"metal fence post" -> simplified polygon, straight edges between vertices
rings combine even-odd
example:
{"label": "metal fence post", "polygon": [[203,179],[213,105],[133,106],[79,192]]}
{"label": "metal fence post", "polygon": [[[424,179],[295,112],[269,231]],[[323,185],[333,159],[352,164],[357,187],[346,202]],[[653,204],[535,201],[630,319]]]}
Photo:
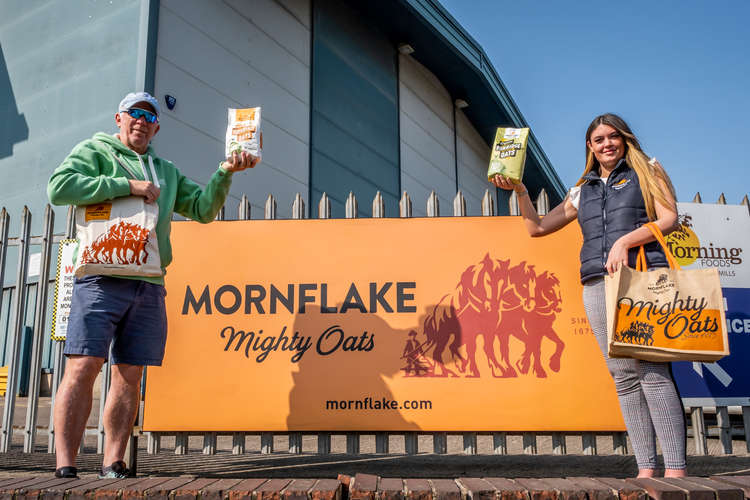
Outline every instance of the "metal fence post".
{"label": "metal fence post", "polygon": [[[65,358],[63,354],[64,341],[54,341],[53,368],[51,390],[51,402],[49,415],[48,436],[48,453],[54,453],[55,449],[54,409],[56,397],[62,378],[65,362]],[[74,206],[68,206],[66,221],[65,239],[71,239],[75,237],[75,211]]]}
{"label": "metal fence post", "polygon": [[549,197],[544,188],[542,188],[536,200],[536,204],[538,215],[545,215],[550,211]]}
{"label": "metal fence post", "polygon": [[482,214],[484,216],[494,216],[496,212],[495,209],[495,202],[494,197],[490,193],[487,188],[481,202]]}
{"label": "metal fence post", "polygon": [[439,200],[434,190],[433,190],[429,196],[427,200],[427,204],[426,208],[428,217],[439,217]]}
{"label": "metal fence post", "polygon": [[627,432],[617,432],[612,435],[613,441],[613,445],[614,453],[620,455],[625,455],[628,453],[627,446]]}
{"label": "metal fence post", "polygon": [[360,437],[358,433],[350,432],[346,434],[346,452],[351,455],[355,455],[360,453]]}
{"label": "metal fence post", "polygon": [[516,216],[520,215],[520,209],[518,200],[518,196],[515,190],[512,190],[508,200],[509,206],[509,214],[512,216]]}
{"label": "metal fence post", "polygon": [[418,434],[415,432],[406,432],[404,436],[405,446],[405,450],[406,454],[411,455],[416,455],[418,452]]}
{"label": "metal fence post", "polygon": [[345,217],[349,219],[358,218],[358,204],[355,195],[350,191],[345,203]]}
{"label": "metal fence post", "polygon": [[691,415],[691,421],[695,446],[695,451],[696,455],[707,455],[708,451],[705,424],[703,407],[694,407],[690,409]]}
{"label": "metal fence post", "polygon": [[584,455],[597,455],[597,450],[596,435],[591,432],[584,432],[582,435],[582,447]]}
{"label": "metal fence post", "polygon": [[723,454],[732,454],[733,449],[732,444],[731,426],[729,417],[728,406],[717,406],[716,409],[717,423],[720,433],[720,440],[722,447]]}
{"label": "metal fence post", "polygon": [[[111,379],[110,360],[111,362],[111,348],[107,361],[102,365],[101,372],[101,383],[99,407],[99,415],[97,431],[97,453],[104,453],[106,439],[104,427],[104,412]],[[85,430],[81,443],[81,451],[84,451],[85,435]]]}
{"label": "metal fence post", "polygon": [[385,432],[379,432],[375,434],[376,446],[376,454],[389,454],[389,433]]}
{"label": "metal fence post", "polygon": [[552,432],[552,440],[553,454],[558,455],[563,455],[567,454],[566,437],[564,433],[560,432]]}
{"label": "metal fence post", "polygon": [[288,437],[288,450],[290,454],[302,454],[302,432],[289,432]]}
{"label": "metal fence post", "polygon": [[331,454],[331,433],[321,432],[317,434],[317,454]]}
{"label": "metal fence post", "polygon": [[205,455],[212,455],[216,453],[217,436],[216,432],[205,432],[203,438],[203,446],[202,453]]}
{"label": "metal fence post", "polygon": [[243,193],[238,209],[238,216],[239,220],[251,220],[251,205],[246,195]]}
{"label": "metal fence post", "polygon": [[467,432],[463,434],[463,450],[464,454],[471,455],[477,454],[477,434],[474,432]]}
{"label": "metal fence post", "polygon": [[331,209],[330,200],[327,194],[324,191],[318,204],[318,219],[331,219]]}
{"label": "metal fence post", "polygon": [[538,448],[537,443],[536,434],[531,432],[524,432],[522,438],[523,446],[523,450],[524,454],[529,454],[534,455],[538,454]]}
{"label": "metal fence post", "polygon": [[44,227],[44,233],[42,237],[41,266],[38,280],[35,310],[32,350],[30,368],[29,394],[25,425],[24,444],[24,453],[33,453],[36,434],[36,428],[39,400],[39,391],[41,376],[41,359],[44,342],[45,325],[49,283],[49,276],[54,224],[54,212],[48,203],[45,209]]}
{"label": "metal fence post", "polygon": [[292,219],[305,219],[305,204],[303,199],[300,193],[297,193],[293,201],[292,206]]}
{"label": "metal fence post", "polygon": [[385,204],[381,192],[377,191],[375,196],[373,200],[372,209],[372,218],[381,218],[385,217]]}
{"label": "metal fence post", "polygon": [[9,216],[4,206],[0,212],[0,311],[2,311],[2,305],[3,295],[2,291],[4,286],[4,275],[8,242],[9,222]]}
{"label": "metal fence post", "polygon": [[447,433],[443,432],[437,432],[433,434],[433,452],[436,454],[447,454]]}
{"label": "metal fence post", "polygon": [[750,406],[742,406],[742,412],[744,432],[746,449],[750,454]]}
{"label": "metal fence post", "polygon": [[493,438],[493,450],[495,454],[500,454],[504,455],[508,453],[507,442],[507,434],[504,432],[496,432],[492,434]]}
{"label": "metal fence post", "polygon": [[269,194],[266,200],[264,207],[264,218],[268,220],[272,220],[277,218],[277,204],[273,196]]}
{"label": "metal fence post", "polygon": [[405,190],[399,202],[399,216],[403,218],[407,218],[412,217],[412,203],[408,194]]}
{"label": "metal fence post", "polygon": [[467,212],[466,201],[464,196],[460,190],[459,190],[454,198],[453,203],[453,216],[466,216]]}
{"label": "metal fence post", "polygon": [[245,453],[245,447],[246,437],[245,433],[237,432],[232,433],[232,455],[240,455]]}
{"label": "metal fence post", "polygon": [[15,316],[10,340],[11,344],[8,350],[10,354],[8,369],[6,392],[3,411],[2,434],[0,444],[0,452],[8,452],[11,446],[13,431],[13,421],[17,391],[20,347],[21,340],[24,324],[24,315],[26,300],[26,286],[31,218],[31,214],[28,207],[24,206],[21,221],[22,228],[19,243],[19,255],[13,307]]}

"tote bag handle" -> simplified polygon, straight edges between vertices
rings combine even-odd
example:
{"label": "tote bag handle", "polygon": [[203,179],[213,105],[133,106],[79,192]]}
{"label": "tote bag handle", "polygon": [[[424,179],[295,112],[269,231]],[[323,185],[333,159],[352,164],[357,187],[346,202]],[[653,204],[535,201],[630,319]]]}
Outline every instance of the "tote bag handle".
{"label": "tote bag handle", "polygon": [[[130,168],[117,156],[112,148],[107,144],[102,141],[96,141],[108,148],[110,154],[116,161],[133,179],[137,180],[138,178]],[[149,154],[148,160],[152,181],[157,188],[161,188],[158,177],[156,174],[152,158]],[[141,158],[141,165],[145,181],[149,179],[145,169]]]}
{"label": "tote bag handle", "polygon": [[[645,225],[652,233],[656,240],[661,246],[664,252],[670,269],[681,269],[680,265],[678,264],[668,248],[664,237],[659,227],[654,222],[650,222]],[[636,271],[647,271],[647,266],[644,247],[643,244],[639,249],[637,258],[636,267]]]}

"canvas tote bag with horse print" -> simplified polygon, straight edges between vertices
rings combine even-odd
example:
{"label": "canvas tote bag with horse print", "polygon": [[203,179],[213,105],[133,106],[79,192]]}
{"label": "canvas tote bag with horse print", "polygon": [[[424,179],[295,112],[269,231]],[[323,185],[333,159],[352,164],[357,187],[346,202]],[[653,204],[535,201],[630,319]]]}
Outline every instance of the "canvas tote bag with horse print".
{"label": "canvas tote bag with horse print", "polygon": [[[163,274],[161,267],[157,236],[155,230],[159,214],[158,203],[146,203],[142,196],[127,196],[105,202],[76,207],[76,226],[79,243],[76,264],[75,276],[79,278],[88,275],[159,276]],[[132,170],[107,146],[111,155],[131,178],[137,179]],[[150,155],[148,159],[152,181],[156,187],[161,187]],[[145,180],[149,179],[144,163],[140,161]]]}
{"label": "canvas tote bag with horse print", "polygon": [[718,272],[716,268],[682,270],[668,249],[660,229],[653,223],[647,223],[648,227],[664,250],[670,267],[647,270],[644,248],[640,247],[636,270],[623,265],[612,277],[605,276],[609,356],[613,358],[627,357],[651,361],[715,361],[729,354],[724,305]]}

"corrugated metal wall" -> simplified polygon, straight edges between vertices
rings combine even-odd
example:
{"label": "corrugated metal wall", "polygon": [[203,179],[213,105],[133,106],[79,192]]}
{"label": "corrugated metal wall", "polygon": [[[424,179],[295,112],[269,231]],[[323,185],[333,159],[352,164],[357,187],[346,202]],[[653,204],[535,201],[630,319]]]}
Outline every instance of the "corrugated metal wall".
{"label": "corrugated metal wall", "polygon": [[332,217],[344,217],[344,203],[350,190],[360,201],[359,212],[364,215],[371,215],[371,205],[362,201],[371,200],[379,189],[386,204],[386,216],[396,216],[399,196],[398,101],[398,86],[396,50],[384,35],[372,29],[361,16],[339,0],[315,0],[314,5],[312,144],[311,159],[311,202],[316,203],[324,191],[330,197]]}
{"label": "corrugated metal wall", "polygon": [[[262,106],[262,124],[264,147],[262,164],[254,170],[234,176],[231,193],[235,205],[243,192],[248,195],[256,218],[269,192],[281,200],[290,200],[297,191],[307,197],[309,165],[310,0],[254,0],[250,2],[238,0],[161,0],[160,5],[155,84],[155,95],[163,104],[165,93],[177,98],[175,110],[168,110],[164,104],[160,130],[153,142],[157,154],[171,160],[183,173],[197,182],[205,184],[223,158],[228,108]],[[278,217],[289,217],[292,213],[287,203],[278,206]]]}
{"label": "corrugated metal wall", "polygon": [[[0,169],[2,205],[14,216],[27,204],[34,214],[43,214],[46,197],[46,183],[52,171],[79,141],[89,137],[98,130],[115,131],[114,117],[119,100],[135,86],[140,4],[139,0],[119,0],[115,2],[83,2],[8,0],[2,2],[0,21],[0,118],[1,130],[13,132],[0,134]],[[38,234],[41,230],[41,216],[32,221],[32,232]],[[17,233],[20,219],[16,216],[11,221],[11,237]],[[65,210],[58,209],[58,229],[62,230]]]}
{"label": "corrugated metal wall", "polygon": [[[490,188],[490,194],[495,195],[495,188],[485,179],[490,149],[460,109],[456,110],[455,123],[456,136],[454,141],[454,105],[452,97],[434,74],[421,64],[408,55],[401,55],[399,59],[400,116],[401,140],[401,167],[402,189],[407,191],[415,199],[426,199],[433,188],[438,197],[442,213],[450,213],[457,185],[467,200],[467,215],[481,215],[481,201],[486,189]],[[417,203],[414,207],[414,216],[426,216],[426,206]]]}

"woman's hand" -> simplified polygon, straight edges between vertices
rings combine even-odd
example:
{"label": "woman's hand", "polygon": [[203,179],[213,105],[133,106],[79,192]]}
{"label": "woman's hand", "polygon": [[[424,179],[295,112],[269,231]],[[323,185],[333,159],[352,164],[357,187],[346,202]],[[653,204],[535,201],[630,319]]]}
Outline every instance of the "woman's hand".
{"label": "woman's hand", "polygon": [[507,190],[514,190],[519,193],[527,190],[522,181],[517,184],[512,181],[506,176],[497,174],[492,177],[491,181],[496,187]]}
{"label": "woman's hand", "polygon": [[611,247],[605,267],[605,268],[611,277],[620,268],[628,265],[628,252],[629,248],[622,238],[619,238]]}
{"label": "woman's hand", "polygon": [[221,166],[221,168],[228,172],[235,172],[244,170],[248,168],[253,168],[260,162],[260,158],[253,159],[251,155],[244,151],[240,152],[242,153],[233,152],[231,156],[226,159]]}

